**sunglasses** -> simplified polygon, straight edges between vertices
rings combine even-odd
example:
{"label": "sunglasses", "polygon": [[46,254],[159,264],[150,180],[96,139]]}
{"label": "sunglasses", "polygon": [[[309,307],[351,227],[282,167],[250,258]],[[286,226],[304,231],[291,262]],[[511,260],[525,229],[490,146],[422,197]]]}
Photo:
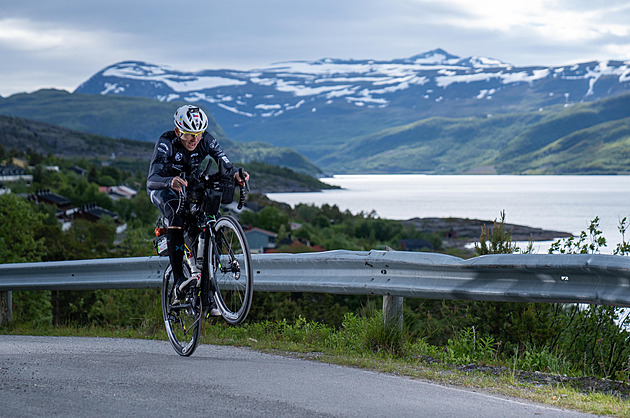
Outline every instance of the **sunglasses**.
{"label": "sunglasses", "polygon": [[205,131],[197,132],[199,133],[188,132],[180,129],[180,131],[182,134],[183,135],[190,135],[194,138],[198,138],[197,137],[202,135]]}

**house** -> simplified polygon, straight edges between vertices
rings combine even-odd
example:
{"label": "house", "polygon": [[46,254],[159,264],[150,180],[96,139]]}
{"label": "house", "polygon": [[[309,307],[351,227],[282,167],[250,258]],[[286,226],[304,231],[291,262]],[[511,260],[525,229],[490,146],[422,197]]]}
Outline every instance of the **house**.
{"label": "house", "polygon": [[29,184],[33,181],[33,176],[29,174],[26,174],[26,172],[23,168],[16,165],[11,165],[7,166],[0,166],[0,182],[14,182],[22,180],[26,181]]}
{"label": "house", "polygon": [[278,247],[282,249],[275,248],[266,250],[265,252],[273,253],[282,251],[283,252],[287,251],[291,253],[318,252],[325,251],[325,247],[321,245],[311,245],[310,241],[299,238],[295,239],[290,237],[286,237],[278,241]]}
{"label": "house", "polygon": [[32,194],[28,196],[28,199],[33,201],[37,204],[44,203],[56,206],[59,211],[63,211],[68,209],[72,207],[70,199],[67,198],[58,194],[54,193],[47,189],[41,189]]}
{"label": "house", "polygon": [[264,253],[266,249],[276,248],[276,242],[277,234],[263,229],[257,228],[251,228],[245,231],[245,235],[252,253]]}
{"label": "house", "polygon": [[84,176],[86,176],[88,172],[88,170],[81,167],[75,165],[75,166],[70,167],[69,170],[74,172],[79,175]]}
{"label": "house", "polygon": [[[290,233],[289,236],[283,238],[276,243],[278,248],[282,247],[281,251],[285,251],[285,247],[288,247],[288,251],[294,253],[302,252],[306,252],[325,251],[325,247],[321,245],[312,245],[310,241],[304,238],[299,237],[295,239]],[[271,249],[266,252],[277,252]]]}
{"label": "house", "polygon": [[96,205],[95,203],[89,203],[82,206],[75,211],[73,215],[75,219],[85,219],[90,221],[95,222],[99,220],[104,216],[108,216],[114,219],[115,221],[118,220],[118,215],[113,212]]}
{"label": "house", "polygon": [[18,166],[16,167],[24,168],[24,169],[28,167],[28,161],[24,159],[13,157],[10,162],[9,165]]}
{"label": "house", "polygon": [[445,232],[445,237],[448,238],[452,239],[457,238],[457,232],[452,228]]}
{"label": "house", "polygon": [[116,226],[116,233],[119,234],[125,231],[128,226],[122,222],[121,222],[117,214],[111,211],[98,206],[94,203],[89,203],[77,208],[72,208],[65,211],[61,215],[57,214],[61,219],[63,230],[67,230],[75,219],[84,219],[91,222],[96,222],[105,216],[107,216],[113,219]]}
{"label": "house", "polygon": [[122,185],[118,186],[109,187],[105,186],[99,187],[99,191],[107,194],[113,200],[119,200],[123,198],[130,199],[136,196],[138,192],[132,188]]}
{"label": "house", "polygon": [[65,231],[69,229],[75,219],[84,219],[92,222],[96,222],[104,216],[108,216],[112,218],[116,226],[116,231],[118,235],[126,230],[127,225],[120,221],[118,215],[113,212],[96,205],[95,203],[90,203],[77,208],[72,206],[70,199],[52,192],[47,189],[41,189],[32,194],[27,196],[28,199],[33,201],[37,204],[44,203],[55,206],[57,209],[56,217],[62,226],[62,230]]}

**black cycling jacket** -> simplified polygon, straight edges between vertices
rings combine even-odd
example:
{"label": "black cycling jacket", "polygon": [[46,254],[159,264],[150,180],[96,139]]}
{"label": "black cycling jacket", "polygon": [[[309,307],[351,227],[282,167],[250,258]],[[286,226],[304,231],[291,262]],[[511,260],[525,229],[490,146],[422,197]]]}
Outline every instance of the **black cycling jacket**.
{"label": "black cycling jacket", "polygon": [[210,155],[218,164],[220,159],[228,175],[233,175],[237,170],[227,157],[215,138],[207,131],[203,133],[202,138],[194,151],[188,151],[182,144],[174,131],[167,131],[161,135],[156,144],[149,169],[147,184],[147,191],[169,188],[173,178],[183,172],[188,176],[196,169],[198,168],[206,156]]}

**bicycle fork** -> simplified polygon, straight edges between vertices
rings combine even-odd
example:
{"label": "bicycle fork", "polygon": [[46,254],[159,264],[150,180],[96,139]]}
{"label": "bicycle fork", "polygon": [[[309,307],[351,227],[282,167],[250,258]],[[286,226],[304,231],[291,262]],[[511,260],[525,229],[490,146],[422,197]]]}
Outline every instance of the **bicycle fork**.
{"label": "bicycle fork", "polygon": [[[212,259],[214,251],[214,239],[212,230],[210,225],[207,224],[204,229],[203,238],[200,238],[199,248],[203,251],[201,275],[201,284],[199,293],[202,303],[202,311],[209,311],[212,304],[212,295],[215,291],[214,286],[215,272]],[[207,318],[210,314],[206,312],[205,314]],[[202,239],[204,243],[200,243]]]}

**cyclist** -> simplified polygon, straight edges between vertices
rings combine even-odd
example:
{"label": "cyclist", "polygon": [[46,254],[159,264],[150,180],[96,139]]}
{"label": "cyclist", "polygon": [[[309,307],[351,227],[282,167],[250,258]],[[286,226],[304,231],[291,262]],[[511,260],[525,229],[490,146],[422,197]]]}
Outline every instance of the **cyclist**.
{"label": "cyclist", "polygon": [[183,219],[178,210],[180,202],[179,194],[184,192],[187,185],[186,177],[199,167],[207,155],[211,156],[217,163],[221,161],[228,175],[233,176],[240,185],[244,185],[249,178],[249,174],[243,171],[244,178],[240,177],[238,170],[229,160],[215,138],[206,130],[208,126],[208,119],[205,113],[199,107],[188,104],[178,108],[174,115],[174,129],[163,133],[156,143],[149,170],[147,182],[147,191],[152,202],[161,212],[167,223],[167,237],[169,258],[175,283],[175,297],[179,300],[184,298],[186,284],[183,269],[184,242],[183,225]]}

